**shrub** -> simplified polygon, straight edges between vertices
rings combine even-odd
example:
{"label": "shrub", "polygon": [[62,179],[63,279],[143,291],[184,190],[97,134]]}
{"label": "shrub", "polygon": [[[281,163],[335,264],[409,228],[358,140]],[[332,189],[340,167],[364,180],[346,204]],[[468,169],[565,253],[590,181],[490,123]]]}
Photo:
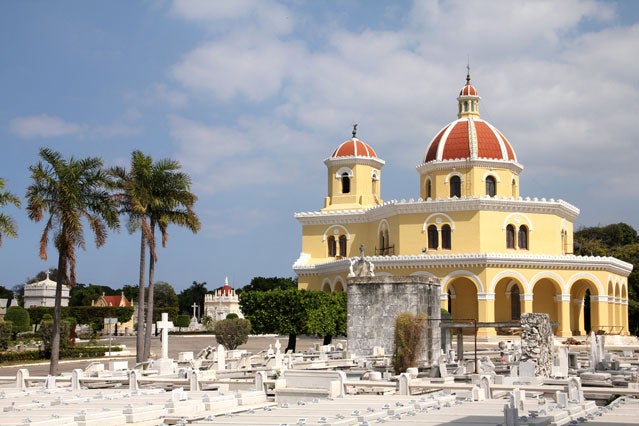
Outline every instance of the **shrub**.
{"label": "shrub", "polygon": [[0,351],[5,351],[8,347],[8,343],[12,333],[12,323],[8,321],[3,321],[5,322],[0,322]]}
{"label": "shrub", "polygon": [[29,313],[27,310],[19,306],[11,306],[7,308],[7,310],[4,319],[13,323],[12,331],[14,340],[16,339],[17,333],[22,332],[26,332],[31,330],[31,323]]}
{"label": "shrub", "polygon": [[395,374],[400,374],[410,367],[415,367],[419,356],[421,354],[423,337],[425,332],[426,320],[425,314],[413,315],[415,314],[404,312],[406,313],[400,313],[396,319],[394,337],[394,351],[392,361]]}
{"label": "shrub", "polygon": [[[50,358],[51,352],[51,342],[53,335],[53,321],[46,321],[42,320],[40,327],[45,355],[45,358]],[[62,354],[69,344],[70,326],[69,322],[61,321],[60,324],[60,353]]]}
{"label": "shrub", "polygon": [[190,319],[189,315],[178,315],[175,322],[175,326],[180,328],[180,332],[183,327],[188,327],[190,324]]}
{"label": "shrub", "polygon": [[234,313],[229,313],[226,317],[226,319],[235,319],[239,318],[238,314]]}
{"label": "shrub", "polygon": [[249,334],[251,330],[251,324],[249,320],[237,318],[220,320],[215,323],[213,331],[215,335],[217,343],[223,345],[228,350],[234,350],[239,346],[247,342]]}

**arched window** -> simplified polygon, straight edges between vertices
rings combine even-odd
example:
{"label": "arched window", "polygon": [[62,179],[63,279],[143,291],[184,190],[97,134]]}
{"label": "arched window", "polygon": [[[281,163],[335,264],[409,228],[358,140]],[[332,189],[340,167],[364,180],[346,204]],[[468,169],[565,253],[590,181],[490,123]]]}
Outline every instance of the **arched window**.
{"label": "arched window", "polygon": [[521,305],[520,292],[518,286],[514,285],[511,290],[510,300],[511,302],[511,320],[519,320],[521,315]]}
{"label": "arched window", "polygon": [[437,249],[439,245],[438,238],[438,231],[436,226],[434,225],[430,225],[427,230],[428,232],[428,245],[429,249]]}
{"label": "arched window", "polygon": [[525,225],[521,225],[519,229],[518,234],[518,248],[521,249],[528,249],[528,229]]}
{"label": "arched window", "polygon": [[427,179],[426,184],[426,197],[428,198],[432,198],[432,183],[431,179]]}
{"label": "arched window", "polygon": [[494,176],[487,176],[485,181],[486,189],[486,195],[492,197],[496,196],[496,181]]}
{"label": "arched window", "polygon": [[567,254],[567,232],[566,230],[562,230],[561,233],[561,242],[562,254]]}
{"label": "arched window", "polygon": [[468,112],[469,103],[470,102],[466,101],[464,103],[464,111],[467,112]]}
{"label": "arched window", "polygon": [[379,242],[380,252],[383,253],[383,251],[386,247],[386,243],[383,231],[380,231],[379,236]]}
{"label": "arched window", "polygon": [[341,177],[342,187],[342,193],[345,194],[350,193],[350,178],[347,172],[343,173]]}
{"label": "arched window", "polygon": [[512,185],[512,197],[517,197],[517,191],[516,182],[514,178],[512,181],[511,187]]}
{"label": "arched window", "polygon": [[506,244],[508,249],[514,249],[515,247],[515,230],[514,226],[509,224],[506,229]]}
{"label": "arched window", "polygon": [[342,258],[347,256],[347,239],[346,235],[341,235],[339,238],[339,254]]}
{"label": "arched window", "polygon": [[461,180],[459,176],[452,176],[450,180],[450,197],[461,197]]}
{"label": "arched window", "polygon": [[331,257],[335,257],[337,252],[336,245],[336,240],[334,236],[329,236],[328,239],[328,256]]}
{"label": "arched window", "polygon": [[450,225],[446,224],[444,226],[443,224],[441,231],[442,249],[446,249],[450,250],[451,248],[451,229]]}

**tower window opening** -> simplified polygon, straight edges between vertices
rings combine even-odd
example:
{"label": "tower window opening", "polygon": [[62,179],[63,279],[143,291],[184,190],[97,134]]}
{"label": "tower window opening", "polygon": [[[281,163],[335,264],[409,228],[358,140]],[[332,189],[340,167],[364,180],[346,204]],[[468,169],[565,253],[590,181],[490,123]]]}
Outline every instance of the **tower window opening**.
{"label": "tower window opening", "polygon": [[468,112],[469,107],[469,103],[470,102],[466,101],[464,103],[464,112]]}
{"label": "tower window opening", "polygon": [[345,194],[350,193],[350,178],[347,172],[343,173],[341,177],[342,189],[342,193]]}
{"label": "tower window opening", "polygon": [[342,258],[347,256],[347,240],[346,235],[341,235],[339,238],[339,254]]}
{"label": "tower window opening", "polygon": [[428,198],[432,198],[432,183],[431,179],[427,179],[426,184],[426,197]]}
{"label": "tower window opening", "polygon": [[428,236],[428,248],[436,250],[438,248],[439,244],[438,237],[439,237],[437,227],[434,225],[430,225],[427,230]]}
{"label": "tower window opening", "polygon": [[485,181],[486,189],[486,195],[490,197],[494,197],[496,194],[496,180],[494,176],[487,176]]}
{"label": "tower window opening", "polygon": [[567,249],[567,234],[566,230],[562,230],[561,233],[561,240],[562,254],[567,254],[568,250]]}
{"label": "tower window opening", "polygon": [[337,245],[336,240],[334,236],[329,236],[328,239],[328,256],[331,257],[335,257],[337,252]]}
{"label": "tower window opening", "polygon": [[518,234],[518,248],[521,249],[527,250],[528,248],[528,229],[525,225],[521,225],[519,229]]}
{"label": "tower window opening", "polygon": [[441,231],[442,249],[445,249],[450,250],[451,248],[451,229],[450,225],[446,224],[444,226],[443,224]]}
{"label": "tower window opening", "polygon": [[452,176],[450,180],[450,197],[461,197],[461,180],[459,176]]}
{"label": "tower window opening", "polygon": [[515,247],[515,230],[514,226],[509,224],[506,228],[506,247],[509,249],[514,249]]}

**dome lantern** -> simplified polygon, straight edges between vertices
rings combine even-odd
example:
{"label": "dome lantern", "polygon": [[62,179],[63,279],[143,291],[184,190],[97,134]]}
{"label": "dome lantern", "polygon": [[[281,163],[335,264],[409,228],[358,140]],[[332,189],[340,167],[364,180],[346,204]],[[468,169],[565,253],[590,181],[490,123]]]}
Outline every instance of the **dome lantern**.
{"label": "dome lantern", "polygon": [[480,117],[478,106],[480,98],[476,89],[471,83],[471,79],[469,71],[466,77],[466,84],[460,91],[458,98],[458,118],[467,118],[469,117],[476,118]]}

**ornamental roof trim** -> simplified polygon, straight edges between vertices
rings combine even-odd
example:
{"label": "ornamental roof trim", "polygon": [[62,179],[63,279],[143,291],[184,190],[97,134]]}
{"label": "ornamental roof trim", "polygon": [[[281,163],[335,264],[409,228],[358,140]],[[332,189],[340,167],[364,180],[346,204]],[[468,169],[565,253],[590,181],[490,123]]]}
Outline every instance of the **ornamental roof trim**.
{"label": "ornamental roof trim", "polygon": [[482,196],[482,197],[434,199],[404,199],[400,201],[394,200],[386,201],[380,205],[369,207],[365,209],[299,212],[293,215],[301,223],[306,225],[321,224],[333,224],[338,221],[344,223],[365,223],[402,214],[462,211],[514,211],[522,213],[536,213],[553,214],[573,222],[580,213],[578,208],[562,200],[540,198],[534,197],[518,198],[494,197]]}
{"label": "ornamental roof trim", "polygon": [[[472,253],[468,254],[443,254],[439,255],[423,254],[392,256],[367,256],[366,259],[374,263],[378,269],[397,269],[407,267],[442,268],[453,267],[474,267],[478,266],[506,268],[510,267],[525,268],[538,268],[580,270],[602,270],[627,277],[633,269],[633,265],[612,257],[561,255],[501,254],[503,253]],[[297,274],[310,275],[347,271],[350,264],[350,259],[343,259],[315,264],[306,264],[307,258],[300,257],[292,267]]]}

